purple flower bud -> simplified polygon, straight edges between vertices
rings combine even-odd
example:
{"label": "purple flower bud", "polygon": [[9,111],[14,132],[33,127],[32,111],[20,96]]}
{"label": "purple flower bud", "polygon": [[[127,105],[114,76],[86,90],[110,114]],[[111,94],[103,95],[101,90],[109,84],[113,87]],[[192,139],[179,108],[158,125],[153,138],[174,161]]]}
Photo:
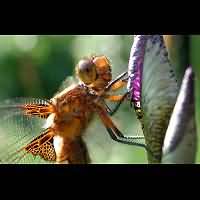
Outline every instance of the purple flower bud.
{"label": "purple flower bud", "polygon": [[134,105],[136,113],[142,124],[143,131],[147,147],[153,155],[148,154],[149,163],[160,163],[162,154],[162,147],[166,131],[172,111],[174,107],[176,100],[178,92],[178,88],[173,67],[172,67],[168,58],[168,53],[164,43],[163,36],[159,35],[135,35],[134,42],[131,50],[128,68],[128,72],[129,78],[127,88],[130,93],[131,101]]}
{"label": "purple flower bud", "polygon": [[197,137],[195,121],[194,94],[194,75],[192,71],[192,67],[188,67],[185,73],[177,100],[176,104],[173,111],[168,128],[166,134],[163,147],[163,157],[162,162],[165,163],[190,163],[188,164],[195,163],[197,144]]}

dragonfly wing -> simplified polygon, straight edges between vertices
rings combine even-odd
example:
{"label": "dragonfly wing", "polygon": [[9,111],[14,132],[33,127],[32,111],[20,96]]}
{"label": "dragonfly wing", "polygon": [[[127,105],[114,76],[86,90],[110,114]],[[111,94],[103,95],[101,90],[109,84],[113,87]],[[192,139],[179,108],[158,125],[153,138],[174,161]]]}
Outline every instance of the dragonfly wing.
{"label": "dragonfly wing", "polygon": [[79,80],[73,76],[68,76],[62,83],[59,88],[55,95],[59,94],[59,93],[65,89],[70,86],[77,85],[79,82]]}
{"label": "dragonfly wing", "polygon": [[163,37],[160,35],[139,35],[135,36],[134,43],[132,51],[134,61],[132,66],[129,66],[129,72],[132,76],[129,81],[128,88],[130,91],[132,88],[132,102],[141,104],[143,115],[141,121],[143,126],[143,130],[147,146],[154,155],[149,154],[148,157],[149,162],[160,162],[162,153],[162,147],[166,131],[172,111],[174,107],[176,100],[178,92],[178,87],[174,70],[170,63],[165,45],[164,44]]}
{"label": "dragonfly wing", "polygon": [[[37,116],[31,115],[26,115],[23,108],[25,104],[44,105],[48,105],[48,101],[39,99],[29,98],[18,98],[14,99],[3,101],[5,102],[0,103],[0,162],[13,163],[12,157],[14,156],[16,158],[25,152],[20,152],[19,154],[15,154],[15,152],[25,146],[35,138],[39,136],[43,130],[42,126],[44,125],[45,121],[44,119]],[[23,162],[29,162],[34,163],[33,156],[29,155],[28,154],[29,160],[23,159]]]}

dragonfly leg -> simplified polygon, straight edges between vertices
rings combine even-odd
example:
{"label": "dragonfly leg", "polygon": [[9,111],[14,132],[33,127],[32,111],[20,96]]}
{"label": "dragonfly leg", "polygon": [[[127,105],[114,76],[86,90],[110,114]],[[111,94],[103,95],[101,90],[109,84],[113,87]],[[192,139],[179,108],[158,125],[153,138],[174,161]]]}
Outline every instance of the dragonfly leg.
{"label": "dragonfly leg", "polygon": [[127,97],[129,93],[128,92],[123,95],[110,95],[106,97],[106,99],[112,101],[116,102],[116,101],[118,102],[116,106],[112,109],[109,108],[105,102],[105,104],[108,109],[109,116],[110,114],[111,116],[115,114],[116,111],[117,113],[117,109],[118,110],[120,106],[126,98]]}
{"label": "dragonfly leg", "polygon": [[106,128],[111,138],[115,141],[125,144],[137,146],[142,147],[146,149],[146,145],[142,143],[137,142],[137,140],[141,140],[143,139],[144,141],[144,136],[135,136],[129,137],[125,136],[117,129],[119,132],[117,132],[117,134],[110,128]]}
{"label": "dragonfly leg", "polygon": [[125,85],[126,87],[127,81],[126,79],[122,79],[124,80],[120,80],[114,83],[111,87],[111,91],[115,91],[119,89],[124,87]]}
{"label": "dragonfly leg", "polygon": [[144,140],[144,136],[131,136],[133,137],[124,136],[118,129],[114,124],[111,119],[108,115],[107,111],[103,108],[99,106],[98,105],[97,112],[98,114],[103,123],[112,139],[118,142],[131,145],[142,147],[146,149],[146,146],[143,141],[143,143],[137,142],[138,140]]}
{"label": "dragonfly leg", "polygon": [[[127,74],[127,72],[125,72],[121,74],[116,78],[109,83],[105,89],[105,91],[115,91],[123,87],[127,84],[127,80],[129,79],[125,78],[124,78]],[[110,109],[106,104],[105,102],[105,105],[107,109],[107,111],[111,116],[114,115],[115,111],[116,113],[122,103],[126,98],[128,93],[123,94],[125,95],[111,95],[107,94],[103,97],[107,100],[114,102],[118,102],[116,106],[115,105],[114,109]]]}
{"label": "dragonfly leg", "polygon": [[109,82],[110,83],[106,86],[105,90],[107,90],[105,91],[112,90],[114,91],[119,89],[125,86],[128,80],[128,78],[123,78],[129,73],[125,72],[121,74],[113,80]]}
{"label": "dragonfly leg", "polygon": [[[99,106],[97,110],[97,112],[102,121],[108,132],[110,136],[113,140],[121,143],[135,146],[144,148],[149,153],[156,158],[158,156],[155,156],[151,150],[145,145],[144,136],[124,136],[123,134],[114,124],[106,111],[106,110]],[[142,140],[140,143],[139,140]]]}

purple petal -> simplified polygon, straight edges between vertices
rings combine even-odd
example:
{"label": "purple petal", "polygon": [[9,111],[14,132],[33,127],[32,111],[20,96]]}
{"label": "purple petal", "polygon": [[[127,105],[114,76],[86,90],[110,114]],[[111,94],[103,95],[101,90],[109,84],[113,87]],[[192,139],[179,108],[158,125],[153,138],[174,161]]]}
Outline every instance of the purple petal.
{"label": "purple petal", "polygon": [[195,161],[197,144],[197,140],[195,120],[194,97],[194,75],[192,71],[192,67],[188,67],[185,73],[182,83],[178,98],[172,114],[168,128],[166,134],[163,147],[163,163],[194,163]]}
{"label": "purple petal", "polygon": [[131,50],[129,63],[128,68],[129,78],[127,88],[131,95],[131,102],[133,102],[134,106],[137,116],[141,121],[147,147],[152,153],[148,153],[148,159],[149,163],[160,163],[162,156],[162,147],[168,125],[176,100],[178,93],[178,87],[174,70],[173,66],[171,66],[168,56],[167,50],[164,43],[163,36],[161,35],[135,35],[133,46]]}
{"label": "purple petal", "polygon": [[141,94],[142,80],[143,66],[145,50],[145,46],[147,38],[146,36],[138,35],[139,36],[135,36],[134,41],[130,54],[129,62],[128,67],[128,73],[129,77],[128,86],[127,85],[128,91],[132,92],[131,93],[131,101],[133,101],[136,106],[136,103],[141,101]]}
{"label": "purple petal", "polygon": [[[138,101],[141,105],[141,98],[143,71],[144,66],[143,68],[144,60],[146,55],[149,51],[152,56],[152,58],[157,57],[159,57],[159,61],[161,65],[162,64],[169,62],[168,58],[168,54],[165,46],[163,41],[163,37],[159,35],[136,35],[134,38],[134,42],[132,47],[131,49],[128,67],[128,71],[129,79],[127,87],[128,91],[131,92],[131,101],[134,103],[135,107]],[[156,44],[159,44],[158,47],[155,52],[153,51],[152,53],[150,52],[155,49],[154,48]],[[147,44],[148,41],[148,46]]]}

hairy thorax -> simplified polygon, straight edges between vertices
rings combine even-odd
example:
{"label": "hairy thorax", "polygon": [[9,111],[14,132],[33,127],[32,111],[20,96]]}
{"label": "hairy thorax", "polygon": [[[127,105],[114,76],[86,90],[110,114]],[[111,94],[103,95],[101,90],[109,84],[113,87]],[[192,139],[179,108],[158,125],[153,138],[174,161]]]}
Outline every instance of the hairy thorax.
{"label": "hairy thorax", "polygon": [[92,115],[92,100],[88,93],[86,89],[80,85],[78,85],[71,90],[67,92],[55,97],[53,100],[53,104],[54,104],[56,110],[53,122],[53,128],[57,134],[58,135],[65,137],[72,138],[78,136],[80,136],[84,128],[85,128],[89,121]]}

